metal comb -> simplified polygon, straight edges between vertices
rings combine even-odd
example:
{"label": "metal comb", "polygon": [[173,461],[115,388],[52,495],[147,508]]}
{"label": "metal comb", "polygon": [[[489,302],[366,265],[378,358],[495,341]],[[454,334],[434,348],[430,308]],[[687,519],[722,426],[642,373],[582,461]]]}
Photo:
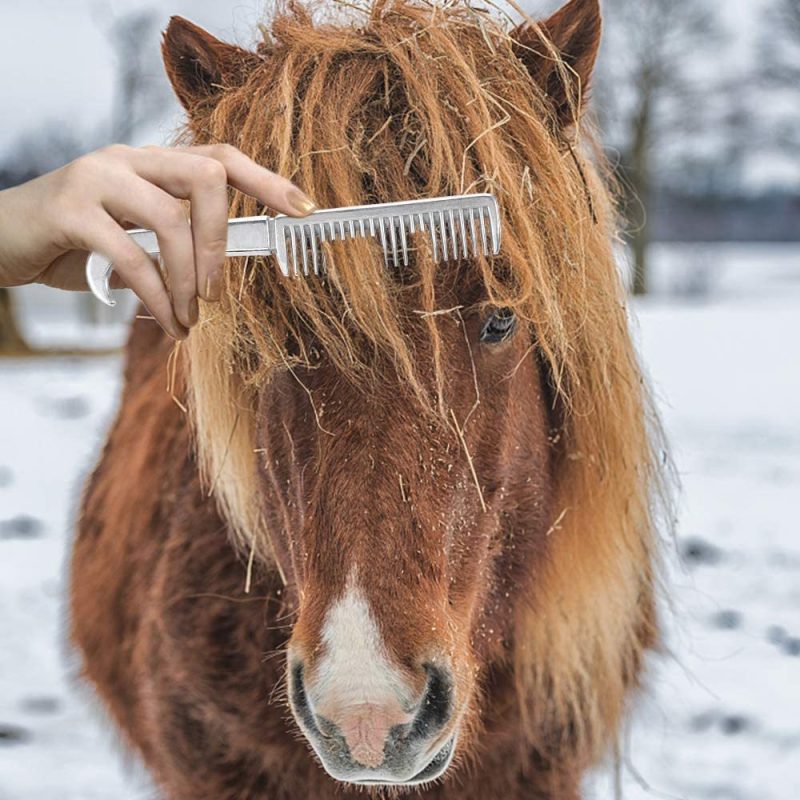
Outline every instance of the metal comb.
{"label": "metal comb", "polygon": [[[283,275],[287,277],[318,275],[326,269],[322,243],[361,237],[377,237],[380,241],[386,266],[390,263],[408,265],[409,235],[427,232],[435,263],[480,254],[497,255],[500,249],[501,231],[498,205],[494,195],[474,194],[319,210],[301,218],[282,215],[229,219],[226,256],[241,256],[274,254]],[[86,273],[89,286],[94,295],[106,305],[113,306],[116,302],[110,297],[109,283],[112,267],[110,260],[93,251],[87,260]],[[154,230],[137,229],[126,232],[149,256],[159,255],[159,245]]]}

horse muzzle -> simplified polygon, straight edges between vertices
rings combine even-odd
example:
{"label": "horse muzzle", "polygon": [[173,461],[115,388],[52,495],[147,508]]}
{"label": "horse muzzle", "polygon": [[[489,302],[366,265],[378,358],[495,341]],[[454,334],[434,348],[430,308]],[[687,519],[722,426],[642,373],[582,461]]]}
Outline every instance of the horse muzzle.
{"label": "horse muzzle", "polygon": [[448,670],[430,664],[426,665],[427,681],[422,695],[412,704],[404,703],[396,694],[379,696],[367,691],[342,703],[319,698],[319,693],[307,689],[303,663],[298,661],[289,666],[289,692],[293,713],[328,774],[336,780],[353,784],[407,786],[433,781],[446,771],[454,755],[457,735],[453,721],[453,682]]}

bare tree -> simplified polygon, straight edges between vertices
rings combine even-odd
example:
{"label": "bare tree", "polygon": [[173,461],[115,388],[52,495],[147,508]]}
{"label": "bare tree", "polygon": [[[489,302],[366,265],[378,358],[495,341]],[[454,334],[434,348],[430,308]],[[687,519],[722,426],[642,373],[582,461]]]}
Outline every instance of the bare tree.
{"label": "bare tree", "polygon": [[800,54],[800,0],[779,0],[764,13],[759,56],[761,67],[761,77],[760,88],[768,92],[773,99],[763,125],[765,144],[768,148],[796,159],[800,142]]}
{"label": "bare tree", "polygon": [[30,348],[20,330],[14,308],[14,298],[12,292],[5,288],[0,288],[0,355],[18,354],[29,352]]}
{"label": "bare tree", "polygon": [[633,293],[644,294],[648,288],[647,254],[650,241],[650,222],[648,216],[657,182],[664,176],[670,155],[675,157],[676,147],[699,137],[704,124],[704,103],[712,89],[703,80],[704,71],[696,59],[697,52],[707,50],[715,31],[709,0],[605,0],[605,44],[599,67],[596,92],[600,122],[612,150],[623,191],[624,209],[634,264]]}
{"label": "bare tree", "polygon": [[800,0],[777,0],[776,4],[767,9],[765,16],[766,25],[764,40],[762,46],[762,58],[767,76],[771,78],[774,83],[800,91]]}
{"label": "bare tree", "polygon": [[106,30],[114,52],[117,66],[114,97],[110,125],[110,140],[119,143],[132,143],[141,129],[162,117],[171,100],[171,94],[161,66],[158,29],[159,16],[153,9],[144,9],[113,17],[106,25]]}

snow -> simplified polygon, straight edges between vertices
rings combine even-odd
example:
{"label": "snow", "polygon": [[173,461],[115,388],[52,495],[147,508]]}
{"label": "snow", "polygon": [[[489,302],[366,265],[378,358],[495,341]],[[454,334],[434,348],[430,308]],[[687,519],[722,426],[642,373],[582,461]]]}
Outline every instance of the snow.
{"label": "snow", "polygon": [[[638,304],[640,350],[657,392],[683,486],[678,535],[679,558],[671,559],[670,580],[674,606],[669,617],[668,657],[653,662],[649,694],[642,699],[628,739],[628,766],[623,775],[626,798],[671,797],[724,800],[788,800],[800,795],[800,538],[795,514],[800,491],[800,252],[790,247],[709,246],[705,248],[660,248],[656,281],[663,292],[668,274],[681,286],[680,270],[703,261],[716,266],[707,298],[654,298]],[[606,779],[596,798],[611,797]]]}
{"label": "snow", "polygon": [[[672,608],[666,612],[667,654],[652,659],[647,690],[637,703],[620,778],[627,800],[668,797],[696,800],[790,800],[800,796],[800,535],[796,513],[800,491],[800,249],[787,246],[726,246],[658,247],[653,297],[634,304],[641,355],[654,383],[683,484],[678,532],[669,562]],[[0,667],[0,800],[134,800],[153,796],[144,774],[125,759],[89,692],[75,681],[75,665],[65,645],[65,574],[72,519],[82,479],[92,463],[116,403],[121,365],[118,356],[0,361]],[[36,320],[37,297],[24,299],[29,328],[39,340],[51,342],[68,331],[70,341],[95,339],[49,310]],[[613,797],[614,776],[604,768],[589,782],[588,797],[598,800]]]}
{"label": "snow", "polygon": [[65,643],[66,558],[71,535],[71,525],[83,476],[92,463],[113,410],[120,380],[120,359],[116,357],[9,360],[0,364],[0,569],[0,800],[23,800],[27,798],[85,800],[115,797],[126,800],[139,796],[116,757],[113,736],[95,721],[89,693],[75,683],[75,669]]}

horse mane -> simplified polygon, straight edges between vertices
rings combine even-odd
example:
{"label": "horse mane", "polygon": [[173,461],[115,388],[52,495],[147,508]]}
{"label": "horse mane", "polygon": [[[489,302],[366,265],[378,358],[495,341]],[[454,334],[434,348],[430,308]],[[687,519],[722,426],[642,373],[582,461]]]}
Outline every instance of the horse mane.
{"label": "horse mane", "polygon": [[[519,602],[511,660],[530,742],[545,754],[566,744],[589,763],[608,749],[645,649],[655,643],[654,573],[666,467],[658,425],[629,334],[625,294],[614,258],[616,215],[601,156],[585,123],[563,133],[545,96],[517,56],[508,21],[460,2],[432,6],[422,0],[378,0],[320,18],[298,2],[278,9],[263,27],[257,63],[249,66],[242,80],[221,90],[214,104],[197,104],[188,121],[184,139],[194,142],[227,142],[298,183],[322,207],[492,190],[502,206],[502,257],[469,262],[492,305],[510,308],[532,328],[560,415],[560,429],[554,433],[556,502],[549,558],[535,586]],[[313,364],[318,354],[306,345],[309,332],[345,377],[368,382],[373,360],[388,357],[425,404],[426,398],[403,327],[403,293],[373,242],[355,241],[327,246],[329,279],[284,280],[272,264],[256,258],[228,260],[223,302],[206,306],[187,343],[191,412],[202,470],[244,553],[269,563],[271,556],[258,501],[255,425],[257,390],[273,370]],[[437,310],[436,268],[424,244],[416,250],[414,267],[425,312]],[[233,192],[231,217],[264,213],[255,199]],[[431,341],[437,342],[436,316],[428,315]]]}

